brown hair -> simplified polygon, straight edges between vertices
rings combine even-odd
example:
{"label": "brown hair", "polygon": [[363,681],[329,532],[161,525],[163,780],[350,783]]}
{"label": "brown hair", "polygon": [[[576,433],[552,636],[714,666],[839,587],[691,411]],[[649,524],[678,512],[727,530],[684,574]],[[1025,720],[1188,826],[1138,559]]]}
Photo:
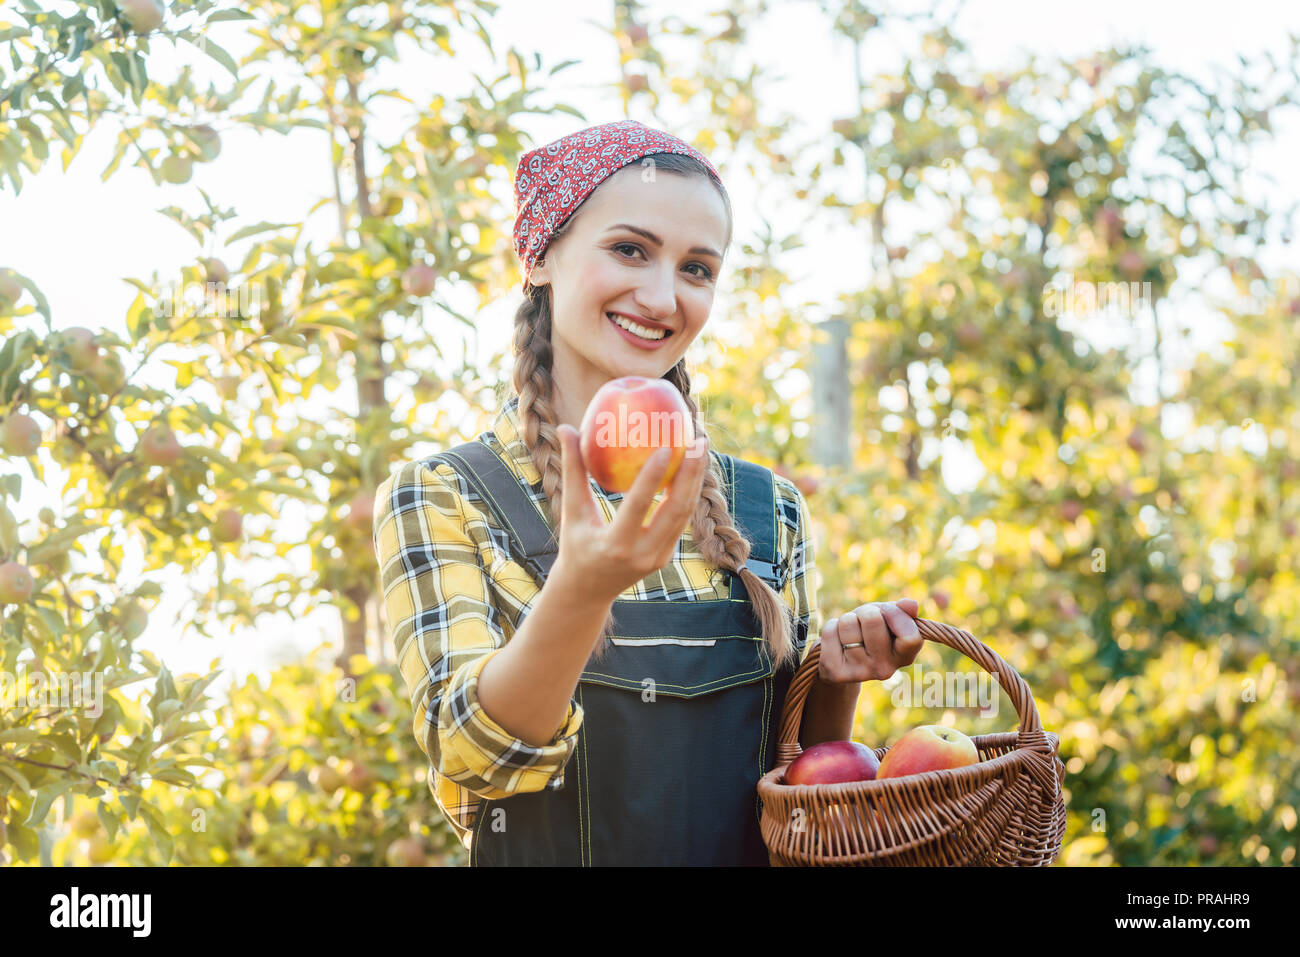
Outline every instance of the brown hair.
{"label": "brown hair", "polygon": [[[514,356],[513,383],[524,441],[529,449],[550,505],[553,525],[558,535],[562,514],[562,455],[557,433],[557,417],[552,404],[553,393],[551,332],[552,326],[551,300],[546,288],[524,284],[524,300],[515,315],[513,350]],[[752,546],[734,526],[716,466],[711,456],[691,524],[694,541],[707,562],[739,575],[746,588],[768,648],[778,667],[786,663],[797,664],[791,609],[774,589],[745,566]],[[727,247],[731,241],[732,208],[725,190],[695,159],[677,153],[653,154],[656,171],[708,178],[719,191],[726,209],[728,226]],[[691,413],[697,435],[707,434],[691,389],[684,358],[662,377],[679,389]],[[597,643],[597,659],[602,655],[616,626],[612,612],[606,619]],[[552,234],[551,243],[568,230],[581,207]]]}

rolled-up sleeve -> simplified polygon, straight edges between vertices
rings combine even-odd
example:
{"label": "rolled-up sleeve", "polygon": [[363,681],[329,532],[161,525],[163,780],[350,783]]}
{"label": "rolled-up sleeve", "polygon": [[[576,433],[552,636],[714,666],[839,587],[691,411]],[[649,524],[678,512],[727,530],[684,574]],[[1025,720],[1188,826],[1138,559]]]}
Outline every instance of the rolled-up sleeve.
{"label": "rolled-up sleeve", "polygon": [[500,611],[494,602],[493,580],[469,531],[471,523],[483,520],[448,479],[419,461],[404,464],[380,485],[375,497],[374,546],[379,566],[389,635],[414,710],[413,732],[433,771],[482,798],[492,799],[562,787],[564,768],[574,751],[583,710],[572,698],[565,722],[549,743],[537,748],[507,732],[483,710],[478,699],[478,679],[487,661],[507,644]]}

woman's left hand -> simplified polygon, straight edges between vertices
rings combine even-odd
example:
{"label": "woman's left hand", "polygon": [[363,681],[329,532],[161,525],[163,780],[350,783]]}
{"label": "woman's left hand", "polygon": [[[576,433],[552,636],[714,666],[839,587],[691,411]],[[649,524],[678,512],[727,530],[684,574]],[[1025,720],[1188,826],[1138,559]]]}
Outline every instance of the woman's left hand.
{"label": "woman's left hand", "polygon": [[847,614],[828,620],[821,631],[821,648],[819,664],[819,679],[829,685],[888,679],[898,669],[912,663],[924,642],[915,622],[918,612],[918,603],[909,597],[895,602],[875,602],[862,605]]}

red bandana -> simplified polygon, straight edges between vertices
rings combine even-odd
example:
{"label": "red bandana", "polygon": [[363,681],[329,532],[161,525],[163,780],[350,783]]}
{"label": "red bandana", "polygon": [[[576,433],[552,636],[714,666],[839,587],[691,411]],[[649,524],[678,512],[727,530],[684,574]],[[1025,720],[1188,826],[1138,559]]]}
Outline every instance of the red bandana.
{"label": "red bandana", "polygon": [[534,265],[544,252],[553,234],[603,180],[626,165],[651,154],[667,152],[687,155],[701,162],[721,185],[721,177],[706,157],[677,137],[648,127],[636,121],[628,120],[590,127],[528,152],[520,160],[515,179],[517,214],[513,232],[514,246],[524,270],[524,283],[528,282]]}

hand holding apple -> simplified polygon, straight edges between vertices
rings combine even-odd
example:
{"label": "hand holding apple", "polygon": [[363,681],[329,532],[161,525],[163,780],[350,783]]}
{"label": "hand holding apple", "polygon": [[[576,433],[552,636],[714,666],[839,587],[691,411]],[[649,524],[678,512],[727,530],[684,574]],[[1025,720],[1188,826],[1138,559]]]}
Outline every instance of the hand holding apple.
{"label": "hand holding apple", "polygon": [[904,598],[896,602],[876,602],[862,605],[847,614],[829,619],[821,630],[821,649],[818,672],[821,682],[832,684],[888,679],[897,669],[912,663],[924,642],[915,621],[919,609],[916,600]]}
{"label": "hand holding apple", "polygon": [[597,483],[610,492],[628,492],[654,452],[661,448],[669,448],[673,453],[657,490],[670,484],[695,439],[693,418],[679,390],[667,380],[627,375],[607,382],[595,393],[586,410],[580,429],[583,461]]}
{"label": "hand holding apple", "polygon": [[659,449],[651,456],[619,506],[612,523],[607,524],[593,496],[577,430],[563,423],[556,430],[562,446],[563,477],[558,555],[551,576],[569,580],[585,594],[613,601],[632,585],[668,564],[700,497],[704,473],[709,464],[707,437],[697,438],[694,453],[676,473],[665,496],[648,522],[646,517],[669,463],[670,450]]}

